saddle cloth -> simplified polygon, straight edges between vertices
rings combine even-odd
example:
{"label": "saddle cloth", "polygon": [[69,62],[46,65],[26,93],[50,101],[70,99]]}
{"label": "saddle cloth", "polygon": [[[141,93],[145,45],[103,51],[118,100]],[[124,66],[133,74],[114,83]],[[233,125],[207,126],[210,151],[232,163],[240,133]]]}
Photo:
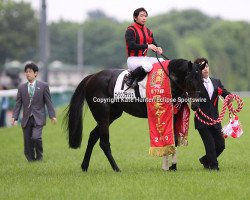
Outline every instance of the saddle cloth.
{"label": "saddle cloth", "polygon": [[118,77],[114,88],[114,99],[133,99],[142,98],[146,98],[146,89],[147,75],[142,81],[138,82],[138,87],[133,88],[135,89],[129,88],[128,90],[128,87],[124,81],[124,76],[129,73],[128,70],[124,70]]}

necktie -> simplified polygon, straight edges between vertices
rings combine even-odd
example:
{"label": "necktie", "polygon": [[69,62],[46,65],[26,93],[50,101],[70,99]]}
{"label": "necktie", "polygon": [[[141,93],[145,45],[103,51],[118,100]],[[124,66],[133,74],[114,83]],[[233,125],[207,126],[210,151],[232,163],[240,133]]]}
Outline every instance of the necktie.
{"label": "necktie", "polygon": [[34,86],[31,84],[29,84],[29,93],[30,97],[33,97],[34,93]]}
{"label": "necktie", "polygon": [[204,80],[206,90],[208,91],[208,85],[209,81],[208,80]]}
{"label": "necktie", "polygon": [[212,89],[210,85],[209,87],[209,80],[208,79],[204,79],[204,84],[210,99],[211,99],[213,93],[213,89]]}

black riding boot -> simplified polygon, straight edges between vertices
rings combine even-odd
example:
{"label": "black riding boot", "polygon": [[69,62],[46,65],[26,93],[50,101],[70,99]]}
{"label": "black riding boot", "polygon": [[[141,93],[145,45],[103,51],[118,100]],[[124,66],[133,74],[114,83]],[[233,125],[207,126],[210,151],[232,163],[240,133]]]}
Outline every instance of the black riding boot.
{"label": "black riding boot", "polygon": [[147,72],[145,72],[145,71],[141,66],[139,67],[138,67],[133,71],[129,73],[126,77],[125,81],[126,85],[130,88],[134,88],[137,84],[137,82],[142,80],[147,74]]}

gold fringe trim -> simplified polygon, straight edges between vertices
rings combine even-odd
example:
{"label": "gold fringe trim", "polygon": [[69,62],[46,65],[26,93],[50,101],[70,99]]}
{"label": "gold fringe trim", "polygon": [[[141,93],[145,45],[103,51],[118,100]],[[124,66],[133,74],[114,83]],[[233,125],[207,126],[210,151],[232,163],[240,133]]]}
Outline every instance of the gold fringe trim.
{"label": "gold fringe trim", "polygon": [[176,149],[174,145],[170,145],[172,146],[160,147],[150,147],[149,151],[149,155],[154,156],[162,157],[163,156],[174,154]]}
{"label": "gold fringe trim", "polygon": [[177,146],[188,146],[188,137],[186,136],[182,137],[178,137],[178,142]]}

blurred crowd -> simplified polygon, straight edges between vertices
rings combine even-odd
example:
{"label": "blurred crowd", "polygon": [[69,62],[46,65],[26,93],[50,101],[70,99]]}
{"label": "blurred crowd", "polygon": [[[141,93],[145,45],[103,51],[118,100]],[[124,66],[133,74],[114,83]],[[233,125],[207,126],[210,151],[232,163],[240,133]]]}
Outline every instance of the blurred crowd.
{"label": "blurred crowd", "polygon": [[[0,127],[4,127],[7,126],[7,114],[9,107],[9,97],[2,96],[4,97],[0,97]],[[0,90],[7,90],[7,87],[4,85],[0,85]]]}

